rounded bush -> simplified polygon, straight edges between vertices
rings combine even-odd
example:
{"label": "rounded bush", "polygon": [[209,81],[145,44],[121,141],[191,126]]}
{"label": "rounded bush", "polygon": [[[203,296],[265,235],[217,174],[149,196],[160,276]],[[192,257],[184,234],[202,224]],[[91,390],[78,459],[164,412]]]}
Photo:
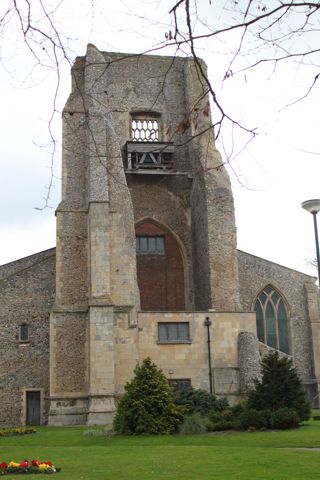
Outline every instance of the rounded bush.
{"label": "rounded bush", "polygon": [[268,420],[266,416],[263,411],[258,411],[254,409],[245,409],[239,416],[239,423],[240,427],[244,430],[246,430],[252,427],[256,429],[260,429],[267,428],[268,426]]}
{"label": "rounded bush", "polygon": [[243,411],[247,409],[247,402],[244,400],[241,401],[231,407],[230,409],[234,417],[238,417]]}
{"label": "rounded bush", "polygon": [[176,398],[176,402],[178,405],[182,405],[186,407],[189,414],[199,413],[204,416],[208,415],[211,412],[218,411],[222,411],[228,407],[228,402],[225,398],[219,399],[207,392],[203,390],[199,389],[194,389],[190,388],[190,389],[181,390],[175,394]]}
{"label": "rounded bush", "polygon": [[284,429],[297,428],[300,422],[300,418],[297,412],[293,409],[287,407],[283,407],[274,412],[271,417],[271,423],[273,428],[278,429]]}

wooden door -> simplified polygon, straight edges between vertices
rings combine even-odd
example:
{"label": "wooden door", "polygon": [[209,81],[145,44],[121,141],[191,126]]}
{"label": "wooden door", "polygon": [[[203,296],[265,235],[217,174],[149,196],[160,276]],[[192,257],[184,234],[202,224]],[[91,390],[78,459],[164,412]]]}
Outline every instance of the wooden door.
{"label": "wooden door", "polygon": [[40,391],[27,391],[26,394],[26,407],[27,413],[26,424],[29,425],[40,425]]}

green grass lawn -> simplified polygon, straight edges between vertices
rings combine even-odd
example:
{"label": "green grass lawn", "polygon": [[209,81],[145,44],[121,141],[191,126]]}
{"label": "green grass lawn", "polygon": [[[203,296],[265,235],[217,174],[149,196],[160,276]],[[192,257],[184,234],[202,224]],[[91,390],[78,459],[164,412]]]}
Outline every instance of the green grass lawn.
{"label": "green grass lawn", "polygon": [[[229,433],[188,436],[177,435],[173,436],[107,436],[91,437],[81,435],[86,427],[40,427],[35,435],[0,438],[0,461],[31,459],[50,460],[57,466],[61,467],[62,471],[52,478],[72,480],[110,480],[142,480],[146,479],[173,480],[186,480],[191,479],[200,480],[294,480],[298,479],[311,480],[320,480],[320,451],[293,450],[297,447],[320,448],[320,422],[311,420],[299,429],[290,431],[245,433]],[[30,479],[30,475],[14,475],[7,477],[13,480]]]}

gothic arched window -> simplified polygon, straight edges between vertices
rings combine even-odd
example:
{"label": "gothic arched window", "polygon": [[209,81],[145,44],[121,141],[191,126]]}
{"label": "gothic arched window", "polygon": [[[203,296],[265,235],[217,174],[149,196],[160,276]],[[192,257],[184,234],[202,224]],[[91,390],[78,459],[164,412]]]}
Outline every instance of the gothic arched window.
{"label": "gothic arched window", "polygon": [[268,285],[261,291],[256,300],[254,308],[256,313],[257,333],[258,339],[269,346],[289,354],[288,322],[288,316],[284,301],[279,293],[270,285]]}

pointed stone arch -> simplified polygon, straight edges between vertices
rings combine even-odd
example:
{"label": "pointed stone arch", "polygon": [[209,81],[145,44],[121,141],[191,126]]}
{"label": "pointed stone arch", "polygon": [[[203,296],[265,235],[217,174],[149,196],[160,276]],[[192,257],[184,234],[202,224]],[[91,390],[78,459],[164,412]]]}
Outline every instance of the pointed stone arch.
{"label": "pointed stone arch", "polygon": [[137,275],[140,294],[141,309],[147,311],[181,311],[185,310],[185,265],[183,252],[179,241],[169,228],[150,218],[143,218],[137,222],[135,227],[137,247]]}
{"label": "pointed stone arch", "polygon": [[275,287],[271,283],[267,283],[257,294],[253,303],[253,309],[256,313],[257,336],[260,342],[264,343],[270,347],[274,348],[288,354],[290,353],[289,316],[289,311],[288,304],[283,294]]}

